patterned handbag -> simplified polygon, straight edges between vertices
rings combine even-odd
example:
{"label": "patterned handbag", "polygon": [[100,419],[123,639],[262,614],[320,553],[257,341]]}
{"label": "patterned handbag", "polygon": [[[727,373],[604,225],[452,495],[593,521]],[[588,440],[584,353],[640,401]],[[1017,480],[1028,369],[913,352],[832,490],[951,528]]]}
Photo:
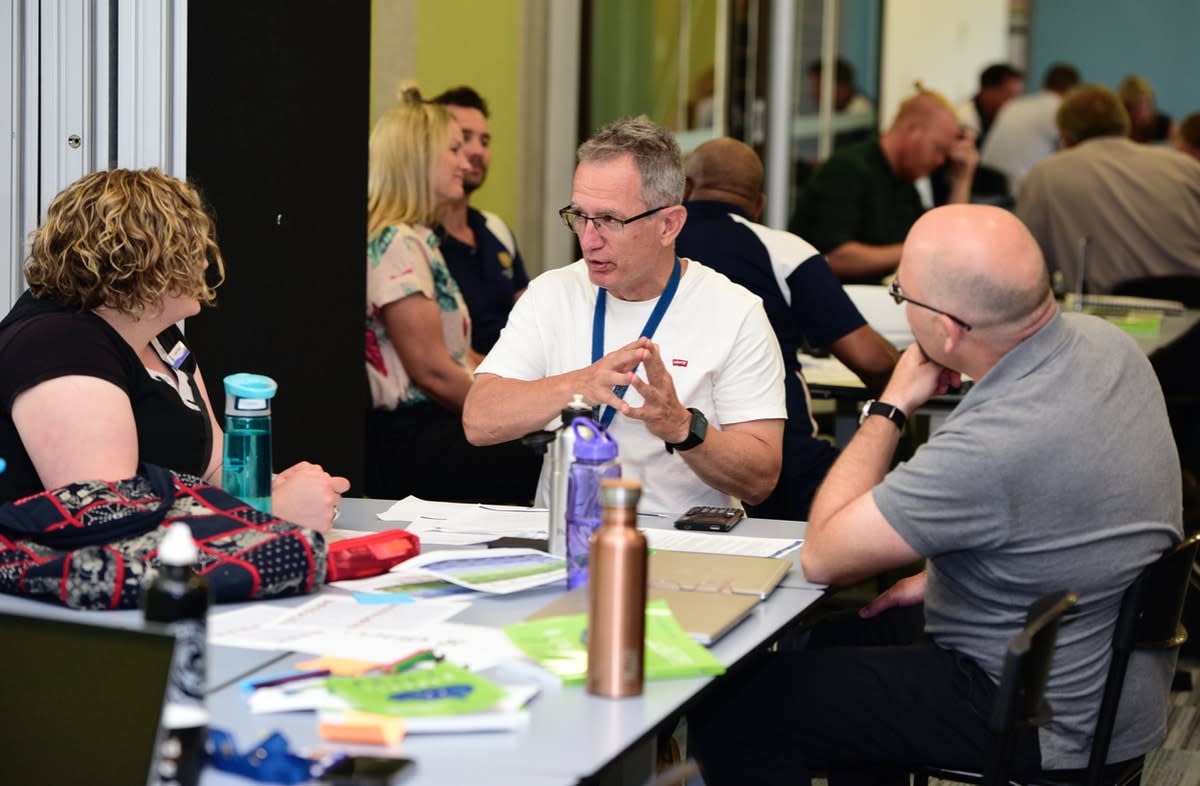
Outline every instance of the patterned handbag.
{"label": "patterned handbag", "polygon": [[81,609],[137,609],[143,583],[158,568],[157,548],[169,524],[181,520],[190,526],[199,551],[197,571],[208,578],[216,602],[234,602],[309,593],[325,582],[327,547],[321,534],[259,511],[228,493],[193,476],[173,472],[154,465],[142,465],[137,476],[126,480],[81,482],[46,491],[0,506],[0,592],[29,597]]}

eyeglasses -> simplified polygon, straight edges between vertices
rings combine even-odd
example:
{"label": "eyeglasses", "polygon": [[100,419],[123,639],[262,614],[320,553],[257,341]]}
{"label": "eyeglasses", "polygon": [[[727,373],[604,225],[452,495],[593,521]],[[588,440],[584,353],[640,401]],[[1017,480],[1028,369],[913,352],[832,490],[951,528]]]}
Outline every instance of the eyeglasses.
{"label": "eyeglasses", "polygon": [[960,326],[967,331],[971,330],[972,326],[963,320],[945,311],[924,303],[912,299],[903,294],[897,277],[893,279],[889,287],[889,293],[897,305],[901,304],[906,301],[912,304],[929,310],[935,313],[945,316]]}
{"label": "eyeglasses", "polygon": [[638,221],[664,209],[670,205],[662,205],[626,219],[622,219],[611,216],[589,216],[571,209],[569,205],[558,210],[560,216],[568,228],[577,235],[584,235],[589,220],[601,235],[622,234],[625,225]]}

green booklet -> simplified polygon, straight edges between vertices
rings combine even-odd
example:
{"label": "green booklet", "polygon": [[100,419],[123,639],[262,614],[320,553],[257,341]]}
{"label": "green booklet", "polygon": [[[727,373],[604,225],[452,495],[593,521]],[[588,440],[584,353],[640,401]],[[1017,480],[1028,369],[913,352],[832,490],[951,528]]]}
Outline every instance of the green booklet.
{"label": "green booklet", "polygon": [[506,691],[494,682],[447,662],[443,661],[428,669],[412,669],[398,673],[356,677],[329,677],[326,682],[327,690],[343,699],[355,709],[376,714],[403,717],[422,717],[452,715],[479,712],[491,709],[504,698]]}
{"label": "green booklet", "polygon": [[[588,614],[575,614],[521,622],[504,627],[504,631],[518,647],[548,670],[560,677],[565,684],[580,684],[586,681],[587,665],[586,632]],[[725,668],[707,649],[690,638],[674,617],[665,601],[649,602],[646,607],[646,622],[644,676],[647,680],[721,675]]]}

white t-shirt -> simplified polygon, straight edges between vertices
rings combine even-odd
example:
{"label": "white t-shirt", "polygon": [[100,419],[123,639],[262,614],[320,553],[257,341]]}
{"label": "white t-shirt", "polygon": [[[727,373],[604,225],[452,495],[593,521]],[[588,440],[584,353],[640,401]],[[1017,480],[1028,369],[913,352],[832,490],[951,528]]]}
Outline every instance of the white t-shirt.
{"label": "white t-shirt", "polygon": [[[783,364],[779,346],[758,297],[696,261],[689,261],[675,296],[654,335],[682,405],[702,410],[713,429],[732,423],[769,419],[786,419]],[[590,282],[585,263],[581,260],[569,266],[545,272],[532,281],[524,296],[518,300],[498,341],[476,372],[532,381],[591,365],[593,315],[598,288]],[[649,432],[642,422],[616,414],[610,427],[622,459],[639,463],[643,474],[643,494],[638,510],[676,515],[695,505],[729,505],[729,497],[706,485],[677,454],[667,454],[663,441]],[[628,303],[609,294],[606,303],[604,350],[606,354],[637,339],[658,299]],[[539,504],[547,498],[548,468],[544,466],[538,489]],[[634,407],[642,405],[641,395],[630,385],[624,399]],[[557,425],[557,418],[545,427]]]}
{"label": "white t-shirt", "polygon": [[1025,176],[1036,163],[1060,148],[1060,138],[1055,118],[1062,96],[1050,91],[1043,91],[1037,94],[1018,97],[1006,102],[997,115],[990,129],[980,154],[979,162],[1003,173],[1008,177],[1010,193],[1015,197]]}

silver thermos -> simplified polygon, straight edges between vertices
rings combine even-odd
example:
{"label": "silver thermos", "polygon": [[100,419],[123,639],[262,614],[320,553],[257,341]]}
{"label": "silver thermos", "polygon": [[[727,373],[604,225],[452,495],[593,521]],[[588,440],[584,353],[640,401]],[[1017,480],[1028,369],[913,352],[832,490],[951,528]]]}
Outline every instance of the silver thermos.
{"label": "silver thermos", "polygon": [[592,408],[585,403],[581,394],[574,394],[572,401],[562,410],[560,426],[549,450],[550,466],[548,489],[548,550],[551,554],[566,557],[566,527],[568,482],[571,464],[574,458],[574,435],[569,426],[576,416],[591,416]]}

